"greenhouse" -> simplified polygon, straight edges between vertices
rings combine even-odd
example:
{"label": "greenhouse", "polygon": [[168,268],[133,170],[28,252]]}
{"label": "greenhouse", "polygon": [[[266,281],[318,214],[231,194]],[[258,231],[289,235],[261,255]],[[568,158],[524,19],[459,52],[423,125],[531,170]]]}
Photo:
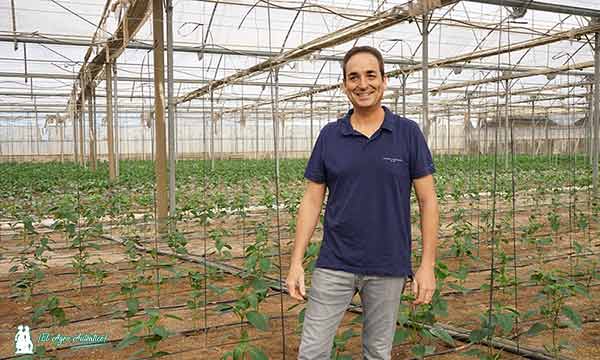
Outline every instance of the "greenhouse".
{"label": "greenhouse", "polygon": [[[382,340],[391,359],[521,359],[600,360],[600,200],[598,174],[600,147],[600,1],[592,0],[7,0],[0,2],[0,218],[0,359],[384,359],[370,354],[373,343]],[[308,356],[309,328],[325,328],[325,321],[316,317],[318,285],[325,278],[323,269],[361,279],[402,279],[402,286],[392,303],[388,340],[366,338],[375,320],[371,292],[354,284],[329,335],[316,331],[327,354]],[[402,264],[403,273],[372,270],[369,264]],[[356,257],[361,270],[344,272],[334,266]],[[365,131],[362,115],[379,116],[376,128]],[[289,285],[296,268],[303,274],[297,289]],[[397,249],[406,244],[399,257],[379,245]],[[393,143],[381,161],[378,149]],[[383,65],[380,71],[363,70],[370,64]],[[422,299],[427,284],[433,285],[428,299]],[[333,289],[336,278],[320,288]]]}

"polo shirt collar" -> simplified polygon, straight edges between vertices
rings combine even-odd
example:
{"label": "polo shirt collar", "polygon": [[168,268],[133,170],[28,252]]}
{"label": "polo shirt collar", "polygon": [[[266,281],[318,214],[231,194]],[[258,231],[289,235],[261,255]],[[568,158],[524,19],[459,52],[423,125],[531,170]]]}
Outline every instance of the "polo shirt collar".
{"label": "polo shirt collar", "polygon": [[[353,109],[350,109],[341,119],[341,129],[342,135],[346,136],[354,134],[354,130],[351,125],[350,118],[353,112]],[[381,128],[389,131],[393,131],[393,114],[386,106],[382,106],[384,113],[384,119]]]}

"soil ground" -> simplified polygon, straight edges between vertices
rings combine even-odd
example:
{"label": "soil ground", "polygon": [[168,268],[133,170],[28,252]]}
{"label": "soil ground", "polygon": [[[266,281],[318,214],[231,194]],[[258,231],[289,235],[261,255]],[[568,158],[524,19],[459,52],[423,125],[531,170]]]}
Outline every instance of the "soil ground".
{"label": "soil ground", "polygon": [[[234,288],[244,282],[238,275],[226,273],[214,274],[209,279],[210,290],[202,289],[195,298],[208,304],[192,311],[187,305],[193,294],[188,273],[193,270],[203,274],[209,270],[199,263],[162,255],[153,259],[147,252],[142,256],[151,264],[142,268],[139,250],[128,253],[123,245],[105,238],[95,238],[98,249],[88,248],[89,262],[104,261],[100,266],[108,275],[100,282],[88,276],[81,281],[71,262],[78,249],[69,247],[64,234],[39,227],[40,236],[47,235],[53,242],[43,279],[36,284],[29,299],[18,293],[13,285],[24,273],[8,271],[16,262],[10,260],[23,254],[24,243],[23,232],[5,229],[0,235],[3,257],[0,261],[0,359],[14,358],[14,339],[18,324],[29,324],[34,345],[44,345],[50,354],[59,359],[127,359],[143,347],[141,343],[118,350],[115,346],[126,336],[128,323],[147,318],[143,310],[160,305],[161,314],[174,315],[182,320],[162,316],[160,321],[173,335],[160,342],[159,349],[168,353],[165,359],[217,359],[237,345],[243,328],[248,330],[252,345],[261,347],[270,359],[296,358],[299,341],[298,314],[302,307],[287,295],[271,289],[259,309],[270,317],[269,331],[259,331],[247,324],[242,324],[232,312],[218,312],[219,305],[234,303],[239,297]],[[495,273],[494,301],[515,308],[521,313],[538,310],[543,301],[538,298],[541,287],[531,282],[530,277],[534,270],[562,270],[575,280],[588,285],[589,296],[568,297],[565,304],[580,312],[583,324],[580,330],[562,327],[557,330],[557,338],[565,338],[572,346],[561,353],[574,359],[600,359],[600,286],[589,275],[598,265],[599,238],[596,225],[582,231],[576,227],[572,213],[589,215],[584,193],[580,195],[577,203],[569,202],[568,194],[559,199],[563,206],[552,210],[550,199],[520,198],[514,218],[514,242],[510,201],[498,202],[497,230],[492,234],[482,215],[490,205],[489,201],[450,200],[443,204],[439,257],[451,271],[457,271],[462,264],[470,270],[465,281],[449,276],[440,292],[448,305],[448,315],[437,319],[440,323],[470,330],[477,328],[480,316],[488,309],[490,290],[481,286],[490,282],[492,236],[500,245],[494,249]],[[188,239],[187,249],[192,259],[200,260],[205,253],[210,261],[240,268],[244,267],[244,248],[256,238],[256,223],[269,223],[269,240],[275,244],[271,259],[285,274],[288,266],[291,237],[288,227],[289,215],[282,211],[277,232],[277,215],[272,211],[254,211],[245,219],[233,215],[204,226],[193,220],[179,222],[178,227]],[[109,342],[93,347],[76,347],[69,343],[58,346],[39,340],[43,333],[68,335],[87,334],[105,335]],[[104,232],[118,238],[137,235],[142,246],[152,250],[155,245],[154,226],[140,223],[134,227],[105,226]],[[54,295],[70,323],[59,327],[47,313],[36,324],[32,320],[33,313],[42,301]],[[460,351],[451,351],[453,347],[437,340],[417,339],[421,343],[435,346],[438,359],[463,359],[465,350],[484,347],[455,342]],[[352,328],[357,335],[348,341],[344,353],[360,359],[360,324],[353,321],[358,314],[347,312],[338,333]],[[449,252],[457,240],[464,239],[457,226],[468,221],[474,230],[471,251],[475,257],[455,256]],[[128,320],[123,315],[128,306],[121,285],[138,278],[140,310]],[[211,229],[229,229],[224,241],[231,246],[231,257],[223,257],[216,253],[213,240],[206,236]],[[534,238],[552,237],[553,243],[545,245],[528,242],[523,232],[535,213],[541,225]],[[519,345],[541,349],[552,342],[551,332],[546,330],[533,337],[519,336]],[[393,347],[393,359],[409,359],[415,342],[409,341]],[[546,218],[551,211],[561,216],[561,226],[556,232],[551,229]],[[519,331],[527,330],[535,321],[544,321],[538,313],[518,324]],[[158,241],[156,247],[166,252],[173,252],[164,241]],[[494,350],[501,353],[501,359],[519,359],[517,355]],[[575,243],[587,245],[589,251],[576,253]],[[275,267],[267,275],[279,280],[279,268]],[[161,283],[157,289],[156,262],[162,265],[159,272]],[[469,289],[463,293],[451,288],[451,283]],[[506,253],[505,262],[499,261],[499,251]],[[320,240],[322,232],[316,231],[312,240]],[[576,211],[569,214],[568,203],[574,204]],[[461,220],[455,219],[458,211],[464,214]],[[418,228],[414,224],[413,237],[418,236]],[[414,241],[414,252],[418,254],[418,242]],[[519,285],[514,287],[515,276]]]}

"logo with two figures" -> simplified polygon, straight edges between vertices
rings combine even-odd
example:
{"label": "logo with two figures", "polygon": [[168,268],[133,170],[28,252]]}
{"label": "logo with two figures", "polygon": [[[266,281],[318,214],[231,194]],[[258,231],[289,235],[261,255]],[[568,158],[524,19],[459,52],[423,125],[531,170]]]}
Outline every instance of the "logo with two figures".
{"label": "logo with two figures", "polygon": [[33,354],[33,345],[30,334],[30,330],[29,326],[25,325],[19,325],[17,332],[15,336],[15,355],[24,355],[29,354],[29,355]]}

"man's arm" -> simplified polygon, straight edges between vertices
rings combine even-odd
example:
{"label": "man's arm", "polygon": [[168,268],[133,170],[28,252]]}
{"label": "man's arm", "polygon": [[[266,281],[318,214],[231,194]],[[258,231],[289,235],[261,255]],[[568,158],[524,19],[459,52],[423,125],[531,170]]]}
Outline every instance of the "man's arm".
{"label": "man's arm", "polygon": [[295,239],[286,283],[290,294],[295,299],[302,300],[305,295],[305,290],[303,260],[305,251],[318,222],[325,194],[326,185],[314,182],[309,180],[304,194],[298,210]]}
{"label": "man's arm", "polygon": [[436,285],[434,270],[436,258],[436,251],[438,239],[439,219],[439,212],[437,198],[434,185],[434,180],[432,175],[428,175],[414,180],[414,186],[420,210],[420,222],[423,245],[421,263],[417,271],[413,280],[413,292],[415,296],[414,304],[425,304],[430,302],[435,291]]}

